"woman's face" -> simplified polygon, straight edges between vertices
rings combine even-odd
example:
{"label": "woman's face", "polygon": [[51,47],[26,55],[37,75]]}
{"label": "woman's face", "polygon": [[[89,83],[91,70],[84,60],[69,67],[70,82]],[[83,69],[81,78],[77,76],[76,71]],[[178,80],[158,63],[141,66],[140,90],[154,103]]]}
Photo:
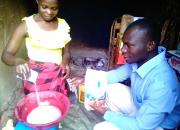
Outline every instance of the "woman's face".
{"label": "woman's face", "polygon": [[38,0],[38,12],[42,18],[44,20],[48,22],[52,21],[53,19],[54,21],[54,17],[55,19],[57,15],[59,10],[59,6],[58,2],[60,1],[56,0]]}

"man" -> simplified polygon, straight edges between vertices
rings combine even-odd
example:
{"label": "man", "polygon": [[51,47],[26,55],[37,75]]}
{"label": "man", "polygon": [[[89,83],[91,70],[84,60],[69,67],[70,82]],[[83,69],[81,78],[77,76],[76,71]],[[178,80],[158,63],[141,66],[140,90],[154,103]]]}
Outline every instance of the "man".
{"label": "man", "polygon": [[[179,125],[180,121],[180,85],[174,72],[167,62],[167,60],[165,57],[165,48],[161,47],[158,47],[159,37],[158,32],[154,26],[149,20],[145,19],[139,19],[129,25],[124,33],[122,40],[123,42],[122,53],[126,61],[126,64],[108,72],[108,82],[109,84],[106,89],[107,96],[105,101],[98,101],[92,102],[91,106],[95,109],[103,113],[105,121],[95,125],[94,130],[161,130],[174,130]],[[130,78],[131,83],[130,87],[124,85],[118,82],[126,80],[126,79]],[[73,84],[76,85],[82,81],[82,80],[75,78],[71,80]]]}
{"label": "man", "polygon": [[[151,22],[145,19],[141,19],[134,22],[128,26],[122,38],[123,42],[122,52],[127,64],[124,65],[114,70],[108,71],[108,79],[109,85],[107,89],[107,94],[108,98],[107,100],[109,104],[107,106],[111,109],[108,111],[103,111],[101,105],[97,107],[94,106],[95,109],[105,112],[104,117],[105,121],[96,125],[93,130],[105,130],[109,129],[114,130],[153,130],[157,128],[167,130],[171,129],[174,130],[178,125],[180,121],[180,86],[174,71],[169,65],[165,57],[165,48],[159,47],[158,49],[158,34],[156,29]],[[126,79],[130,77],[131,83],[131,88],[127,90],[128,88],[123,85],[117,83]]]}

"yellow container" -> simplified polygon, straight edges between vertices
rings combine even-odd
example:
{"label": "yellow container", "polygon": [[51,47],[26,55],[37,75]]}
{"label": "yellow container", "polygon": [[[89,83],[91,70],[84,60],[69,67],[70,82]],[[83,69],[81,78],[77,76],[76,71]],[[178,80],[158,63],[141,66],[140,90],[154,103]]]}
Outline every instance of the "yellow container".
{"label": "yellow container", "polygon": [[84,84],[80,84],[78,88],[78,98],[80,103],[84,103],[85,92],[85,88]]}

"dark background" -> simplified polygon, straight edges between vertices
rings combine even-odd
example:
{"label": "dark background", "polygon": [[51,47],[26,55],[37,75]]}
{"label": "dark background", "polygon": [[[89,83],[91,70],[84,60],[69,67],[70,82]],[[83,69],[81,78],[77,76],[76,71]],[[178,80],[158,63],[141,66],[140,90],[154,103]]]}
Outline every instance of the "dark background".
{"label": "dark background", "polygon": [[[117,18],[122,16],[124,14],[130,14],[136,16],[148,17],[152,19],[159,24],[160,28],[162,26],[166,18],[179,18],[179,11],[178,11],[180,7],[179,0],[158,0],[154,1],[150,0],[139,1],[137,0],[106,0],[61,0],[61,4],[59,16],[63,18],[67,21],[71,28],[71,30],[72,42],[76,44],[81,43],[86,44],[90,46],[93,46],[103,48],[107,48],[109,43],[110,31],[113,20]],[[36,12],[37,11],[36,6],[35,0],[23,0],[26,7],[29,15]]]}

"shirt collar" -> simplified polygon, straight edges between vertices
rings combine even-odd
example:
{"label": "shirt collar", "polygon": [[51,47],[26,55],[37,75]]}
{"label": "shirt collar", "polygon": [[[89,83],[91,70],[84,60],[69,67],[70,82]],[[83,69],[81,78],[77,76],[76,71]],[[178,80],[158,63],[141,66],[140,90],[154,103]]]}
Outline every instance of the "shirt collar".
{"label": "shirt collar", "polygon": [[160,53],[145,63],[136,70],[136,72],[141,76],[139,77],[144,78],[145,76],[146,75],[147,75],[150,70],[151,70],[165,59],[165,55],[166,49],[164,47],[160,46],[158,48],[158,53]]}
{"label": "shirt collar", "polygon": [[132,69],[132,72],[135,72],[138,68],[138,67],[137,63],[132,63],[131,65]]}

